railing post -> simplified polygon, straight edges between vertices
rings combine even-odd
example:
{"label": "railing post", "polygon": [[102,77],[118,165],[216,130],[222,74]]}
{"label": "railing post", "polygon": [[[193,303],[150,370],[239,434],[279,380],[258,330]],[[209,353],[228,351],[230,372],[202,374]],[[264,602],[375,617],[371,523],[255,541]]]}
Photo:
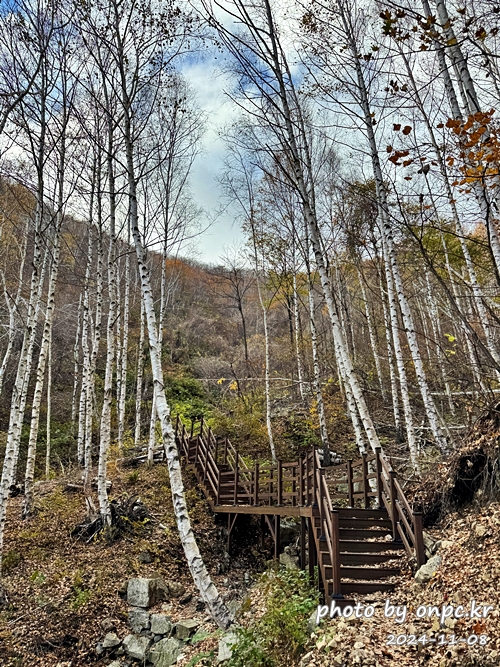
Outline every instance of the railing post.
{"label": "railing post", "polygon": [[323,491],[324,473],[325,473],[324,469],[320,469],[316,472],[319,472],[319,486],[315,476],[316,485],[316,498],[319,498],[320,525],[320,539],[324,538],[325,534],[324,525],[326,519],[325,515],[324,500]]}
{"label": "railing post", "polygon": [[220,498],[221,478],[221,472],[219,468],[217,468],[217,481],[216,500],[216,505],[220,505]]}
{"label": "railing post", "polygon": [[283,500],[282,496],[283,490],[283,476],[282,461],[278,459],[277,464],[277,505],[280,506],[283,504]]}
{"label": "railing post", "polygon": [[381,509],[383,506],[382,491],[382,475],[381,452],[381,447],[375,448],[376,462],[377,499],[378,509]]}
{"label": "railing post", "polygon": [[353,508],[354,506],[353,478],[352,467],[352,461],[350,458],[347,462],[347,481],[348,491],[349,507]]}
{"label": "railing post", "polygon": [[200,435],[203,437],[204,418],[204,416],[203,415],[200,420]]}
{"label": "railing post", "polygon": [[254,491],[253,504],[258,506],[259,502],[259,463],[255,463],[254,478]]}
{"label": "railing post", "polygon": [[368,476],[367,458],[367,454],[363,452],[362,457],[362,471],[363,483],[364,505],[365,510],[369,507],[369,503],[368,490],[369,488],[367,476]]}
{"label": "railing post", "polygon": [[194,438],[193,437],[194,431],[194,427],[195,421],[193,417],[191,420],[191,421],[190,439]]}
{"label": "railing post", "polygon": [[200,436],[199,434],[196,438],[195,455],[194,463],[195,465],[196,466],[198,462],[198,457],[200,441]]}
{"label": "railing post", "polygon": [[422,518],[422,512],[413,512],[413,526],[415,538],[415,548],[417,564],[417,567],[421,567],[426,561],[425,551],[425,547],[423,539]]}
{"label": "railing post", "polygon": [[218,450],[219,442],[217,438],[215,441],[215,454],[214,459],[215,457],[215,463],[218,469]]}
{"label": "railing post", "polygon": [[315,451],[313,447],[312,452],[312,504],[314,505],[316,504],[317,492],[316,468],[316,460]]}
{"label": "railing post", "polygon": [[310,496],[311,494],[311,480],[309,475],[310,471],[309,460],[309,452],[306,452],[305,464],[306,472],[306,476],[305,501],[304,505],[311,505],[311,500]]}
{"label": "railing post", "polygon": [[303,457],[299,457],[299,495],[298,504],[303,507],[304,504],[304,461]]}
{"label": "railing post", "polygon": [[295,466],[291,468],[292,474],[292,506],[294,506],[298,505],[297,498],[297,489],[296,480],[295,482],[297,468]]}
{"label": "railing post", "polygon": [[203,481],[204,483],[206,482],[208,463],[209,449],[208,444],[205,450],[204,470],[203,473]]}
{"label": "railing post", "polygon": [[234,481],[234,493],[233,504],[236,505],[238,504],[238,494],[239,472],[239,455],[237,451],[236,454],[235,460]]}
{"label": "railing post", "polygon": [[178,437],[179,421],[179,414],[177,414],[175,424],[175,436]]}
{"label": "railing post", "polygon": [[272,496],[274,491],[273,476],[274,471],[272,467],[270,467],[269,474],[269,505],[273,505],[274,503],[272,502],[273,500]]}
{"label": "railing post", "polygon": [[396,474],[392,469],[389,473],[389,485],[390,493],[391,513],[391,517],[393,538],[394,542],[398,540],[397,524],[398,522],[398,510],[396,502],[396,498],[395,479]]}
{"label": "railing post", "polygon": [[332,570],[333,586],[332,597],[338,598],[342,598],[341,587],[340,554],[340,545],[339,522],[339,515],[338,510],[332,510]]}
{"label": "railing post", "polygon": [[224,439],[224,455],[223,464],[226,465],[227,465],[227,452],[228,446],[227,448],[228,442],[227,436],[225,436]]}

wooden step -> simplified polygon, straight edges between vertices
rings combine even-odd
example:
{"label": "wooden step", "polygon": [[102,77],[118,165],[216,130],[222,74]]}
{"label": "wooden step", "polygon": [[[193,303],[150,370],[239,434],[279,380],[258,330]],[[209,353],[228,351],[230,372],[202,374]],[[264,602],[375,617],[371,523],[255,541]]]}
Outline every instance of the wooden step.
{"label": "wooden step", "polygon": [[377,580],[400,575],[400,568],[370,567],[364,567],[342,566],[340,567],[341,579],[346,578],[360,580]]}
{"label": "wooden step", "polygon": [[343,595],[355,593],[364,594],[368,594],[376,592],[389,592],[393,591],[396,585],[395,583],[381,582],[361,582],[341,582],[341,590]]}
{"label": "wooden step", "polygon": [[341,540],[365,540],[369,538],[383,537],[391,532],[390,530],[385,528],[381,529],[370,528],[370,529],[342,528],[340,527],[339,534]]}
{"label": "wooden step", "polygon": [[381,563],[389,561],[390,560],[402,558],[402,553],[393,554],[383,553],[340,553],[340,561],[341,565],[349,565],[353,566],[360,565],[367,565]]}
{"label": "wooden step", "polygon": [[[340,564],[346,566],[369,565],[374,565],[392,560],[397,560],[403,557],[402,551],[396,554],[384,553],[340,553]],[[321,552],[321,563],[326,566],[331,566],[331,558],[329,552]]]}
{"label": "wooden step", "polygon": [[376,527],[380,529],[392,529],[392,522],[388,519],[376,519],[368,518],[364,519],[358,518],[344,517],[339,519],[339,528],[353,528],[357,529],[368,528],[374,528]]}
{"label": "wooden step", "polygon": [[340,520],[341,519],[347,517],[364,518],[387,519],[388,515],[386,508],[379,509],[375,509],[347,508],[333,508],[338,510]]}
{"label": "wooden step", "polygon": [[340,552],[363,553],[377,553],[394,550],[400,550],[404,547],[401,542],[386,541],[380,542],[357,541],[349,540],[340,540]]}

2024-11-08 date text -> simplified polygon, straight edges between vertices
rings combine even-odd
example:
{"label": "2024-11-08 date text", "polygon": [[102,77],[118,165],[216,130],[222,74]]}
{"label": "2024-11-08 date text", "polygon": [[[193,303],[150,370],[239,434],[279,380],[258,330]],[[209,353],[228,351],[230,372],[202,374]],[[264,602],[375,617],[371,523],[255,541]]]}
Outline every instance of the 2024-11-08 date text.
{"label": "2024-11-08 date text", "polygon": [[392,634],[388,634],[387,638],[386,645],[394,645],[401,646],[405,645],[424,646],[428,644],[435,644],[439,646],[465,644],[469,646],[479,645],[484,646],[489,642],[489,636],[482,634],[480,635],[472,634],[467,637],[457,638],[455,634],[450,635],[440,634],[436,637],[429,637],[424,634],[419,637],[412,634],[407,635],[403,634],[396,635]]}

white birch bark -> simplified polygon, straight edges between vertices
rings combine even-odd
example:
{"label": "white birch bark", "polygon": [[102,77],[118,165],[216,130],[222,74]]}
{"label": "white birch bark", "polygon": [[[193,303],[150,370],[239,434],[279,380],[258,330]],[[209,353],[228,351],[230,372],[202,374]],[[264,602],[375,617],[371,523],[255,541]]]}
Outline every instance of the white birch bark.
{"label": "white birch bark", "polygon": [[77,323],[74,348],[73,347],[74,369],[74,377],[72,398],[71,417],[72,428],[74,428],[76,418],[77,402],[77,396],[79,373],[79,352],[80,346],[81,324],[82,296],[80,293],[77,315]]}
{"label": "white birch bark", "polygon": [[161,425],[163,440],[169,473],[174,512],[181,542],[183,546],[189,568],[195,583],[212,616],[219,627],[226,628],[231,624],[232,619],[209,575],[198,548],[191,525],[186,504],[178,450],[175,439],[175,435],[170,418],[170,409],[166,399],[161,360],[161,352],[158,340],[156,319],[149,270],[146,263],[139,226],[137,203],[137,186],[135,178],[134,157],[129,114],[130,110],[126,89],[123,93],[124,118],[130,214],[131,224],[141,282],[141,288],[145,311],[149,341],[151,364],[156,393],[157,410]]}
{"label": "white birch bark", "polygon": [[21,243],[20,262],[18,276],[18,284],[16,294],[12,303],[10,297],[7,292],[4,273],[2,271],[2,278],[4,286],[4,295],[9,315],[9,326],[7,346],[2,361],[0,368],[0,395],[2,390],[6,370],[12,352],[16,331],[16,314],[18,310],[20,302],[22,288],[27,245],[29,232],[29,216]]}
{"label": "white birch bark", "polygon": [[50,476],[51,443],[51,407],[52,385],[52,328],[51,328],[47,354],[47,379],[46,402],[46,449],[45,472],[45,477],[47,481]]}
{"label": "white birch bark", "polygon": [[109,244],[107,261],[108,295],[109,304],[108,309],[107,334],[106,338],[107,346],[103,401],[100,425],[100,439],[98,469],[98,497],[100,512],[104,522],[109,525],[111,518],[106,483],[107,458],[111,440],[111,413],[113,378],[113,364],[115,356],[115,321],[117,314],[117,304],[116,300],[117,288],[115,247],[116,243],[116,197],[114,163],[114,156],[113,120],[110,116],[111,112],[108,107],[108,153],[107,157],[108,167],[107,171],[108,177],[110,220],[108,240]]}
{"label": "white birch bark", "polygon": [[125,278],[122,328],[123,326],[123,335],[121,353],[121,374],[120,389],[118,409],[118,442],[119,452],[123,451],[125,420],[126,388],[129,327],[129,310],[130,288],[130,256],[127,252],[125,263]]}
{"label": "white birch bark", "polygon": [[382,396],[384,403],[387,401],[387,396],[383,380],[380,359],[377,348],[376,336],[370,309],[363,277],[358,268],[358,279],[361,289],[362,296],[364,303],[370,342],[374,359],[376,371]]}
{"label": "white birch bark", "polygon": [[395,293],[394,279],[393,274],[387,260],[384,261],[390,319],[392,334],[392,339],[398,372],[405,424],[408,447],[412,463],[417,473],[419,472],[418,457],[418,449],[415,437],[413,418],[406,372],[400,338],[397,310],[397,297]]}
{"label": "white birch bark", "polygon": [[317,333],[315,317],[315,308],[313,288],[309,271],[308,289],[310,329],[313,364],[313,383],[314,391],[318,412],[320,431],[323,453],[323,465],[328,467],[331,463],[331,455],[322,390],[321,389],[321,379],[317,339]]}
{"label": "white birch bark", "polygon": [[136,390],[135,421],[134,445],[139,446],[141,435],[141,417],[142,395],[142,388],[144,364],[144,345],[145,323],[144,305],[141,297],[140,333],[137,360]]}
{"label": "white birch bark", "polygon": [[394,418],[394,424],[399,439],[402,435],[398,395],[397,372],[395,366],[393,348],[393,336],[391,320],[389,314],[381,277],[379,274],[379,282],[380,294],[382,303],[384,320],[384,327],[386,339],[387,356],[388,360],[391,386],[391,394]]}
{"label": "white birch bark", "polygon": [[300,345],[300,322],[298,305],[297,276],[295,262],[295,253],[294,251],[293,264],[293,300],[295,345],[299,391],[302,402],[304,402],[305,398],[303,378],[303,372]]}

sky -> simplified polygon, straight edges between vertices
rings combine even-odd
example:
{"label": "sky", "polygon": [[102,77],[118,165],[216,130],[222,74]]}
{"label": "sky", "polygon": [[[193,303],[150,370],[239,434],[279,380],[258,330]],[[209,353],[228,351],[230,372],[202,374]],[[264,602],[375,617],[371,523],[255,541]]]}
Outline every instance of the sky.
{"label": "sky", "polygon": [[203,60],[186,64],[183,68],[183,74],[195,92],[199,106],[207,113],[207,130],[204,137],[204,152],[196,158],[191,177],[191,188],[195,201],[204,211],[201,221],[204,231],[194,244],[194,249],[180,254],[211,264],[218,264],[226,249],[242,243],[244,239],[238,221],[234,222],[236,212],[225,205],[217,179],[222,173],[225,148],[223,139],[219,135],[219,130],[235,116],[236,110],[234,105],[224,92],[224,88],[228,89],[228,82],[217,70],[217,61],[208,56]]}

